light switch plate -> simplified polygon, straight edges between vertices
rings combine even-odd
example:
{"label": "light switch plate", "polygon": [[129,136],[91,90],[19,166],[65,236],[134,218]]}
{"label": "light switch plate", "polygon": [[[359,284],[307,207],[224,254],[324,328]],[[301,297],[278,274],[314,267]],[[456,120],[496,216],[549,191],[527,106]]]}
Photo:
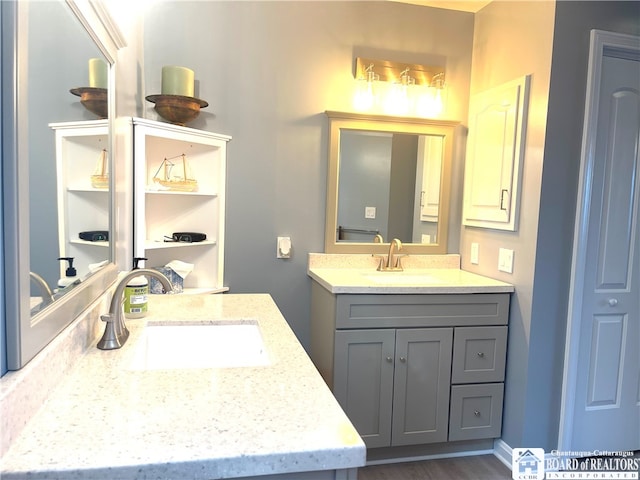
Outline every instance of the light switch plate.
{"label": "light switch plate", "polygon": [[470,262],[473,264],[479,264],[479,244],[474,242],[471,245]]}
{"label": "light switch plate", "polygon": [[376,207],[365,207],[365,218],[370,219],[375,219],[376,217]]}
{"label": "light switch plate", "polygon": [[499,251],[498,270],[508,273],[513,273],[513,263],[514,251],[510,249],[500,248]]}

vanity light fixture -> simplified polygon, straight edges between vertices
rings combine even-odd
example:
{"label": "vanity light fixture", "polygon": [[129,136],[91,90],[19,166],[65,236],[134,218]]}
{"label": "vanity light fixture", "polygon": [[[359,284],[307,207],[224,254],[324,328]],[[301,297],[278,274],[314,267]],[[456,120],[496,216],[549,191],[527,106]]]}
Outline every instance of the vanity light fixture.
{"label": "vanity light fixture", "polygon": [[378,113],[391,115],[433,118],[441,115],[444,110],[446,99],[446,87],[443,68],[420,65],[368,59],[357,57],[355,71],[356,85],[353,100],[353,106],[358,112]]}

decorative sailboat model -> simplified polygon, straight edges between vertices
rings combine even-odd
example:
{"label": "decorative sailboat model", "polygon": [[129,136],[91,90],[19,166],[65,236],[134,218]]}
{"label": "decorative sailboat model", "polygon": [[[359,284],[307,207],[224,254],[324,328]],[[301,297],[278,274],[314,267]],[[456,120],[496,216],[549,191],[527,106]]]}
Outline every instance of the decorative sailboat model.
{"label": "decorative sailboat model", "polygon": [[107,150],[103,149],[98,160],[94,173],[91,177],[91,184],[93,188],[100,189],[107,189],[109,186],[108,163],[107,160]]}
{"label": "decorative sailboat model", "polygon": [[[155,173],[153,177],[153,181],[163,187],[170,190],[189,192],[197,191],[198,187],[197,179],[189,178],[187,159],[185,153],[174,157],[164,159]],[[178,166],[170,161],[179,157],[182,157],[182,176],[178,175],[172,175],[172,170]]]}

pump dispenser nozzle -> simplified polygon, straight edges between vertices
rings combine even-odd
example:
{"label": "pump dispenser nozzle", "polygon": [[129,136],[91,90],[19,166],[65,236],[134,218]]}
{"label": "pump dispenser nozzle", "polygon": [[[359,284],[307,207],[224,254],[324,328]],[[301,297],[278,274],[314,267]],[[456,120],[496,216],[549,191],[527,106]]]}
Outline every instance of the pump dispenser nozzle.
{"label": "pump dispenser nozzle", "polygon": [[73,266],[74,257],[59,257],[58,260],[63,261],[67,261],[68,265],[65,271],[65,276],[60,278],[58,282],[58,288],[64,288],[80,280],[75,278],[77,274],[76,270]]}

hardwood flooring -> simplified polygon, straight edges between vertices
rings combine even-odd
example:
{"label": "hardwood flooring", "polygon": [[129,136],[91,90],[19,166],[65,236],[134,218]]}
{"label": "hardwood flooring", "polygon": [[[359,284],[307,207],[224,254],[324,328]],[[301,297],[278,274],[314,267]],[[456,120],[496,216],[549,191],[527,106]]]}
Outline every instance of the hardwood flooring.
{"label": "hardwood flooring", "polygon": [[493,455],[485,455],[449,458],[392,464],[377,465],[369,466],[358,469],[358,480],[486,480],[512,480],[512,471]]}

